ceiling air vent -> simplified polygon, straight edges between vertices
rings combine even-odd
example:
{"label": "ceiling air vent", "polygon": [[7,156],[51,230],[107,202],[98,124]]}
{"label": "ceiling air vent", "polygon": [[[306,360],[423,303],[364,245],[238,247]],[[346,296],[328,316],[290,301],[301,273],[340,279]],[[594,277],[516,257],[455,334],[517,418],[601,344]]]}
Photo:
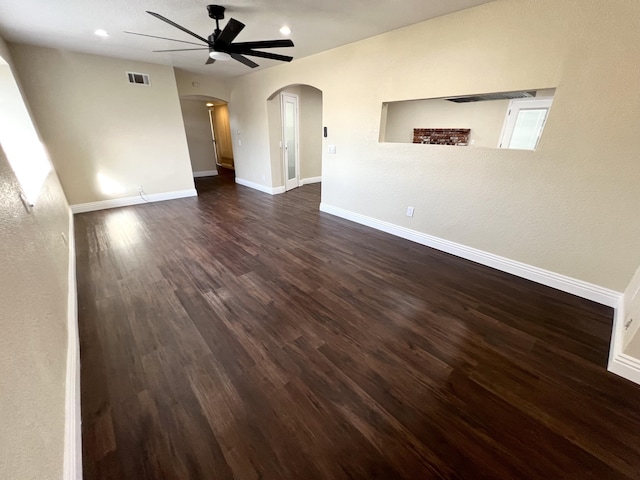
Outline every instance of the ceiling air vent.
{"label": "ceiling air vent", "polygon": [[530,98],[535,97],[537,91],[515,91],[511,92],[502,92],[483,94],[444,98],[446,100],[457,103],[465,103],[482,101],[493,100],[500,100],[524,98]]}
{"label": "ceiling air vent", "polygon": [[129,83],[134,84],[145,85],[149,86],[150,82],[149,75],[147,74],[131,72],[127,72],[127,75]]}

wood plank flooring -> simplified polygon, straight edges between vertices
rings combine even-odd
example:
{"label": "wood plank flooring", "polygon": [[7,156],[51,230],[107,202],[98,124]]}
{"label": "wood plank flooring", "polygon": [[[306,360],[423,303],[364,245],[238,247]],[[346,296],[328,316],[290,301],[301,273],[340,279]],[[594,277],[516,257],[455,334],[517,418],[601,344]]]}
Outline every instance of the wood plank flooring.
{"label": "wood plank flooring", "polygon": [[232,176],[198,179],[199,197],[76,215],[76,232],[82,375],[83,458],[85,479],[440,479],[640,479],[640,387],[605,371],[612,316],[608,308],[318,212],[320,185],[309,185],[274,197],[234,184]]}

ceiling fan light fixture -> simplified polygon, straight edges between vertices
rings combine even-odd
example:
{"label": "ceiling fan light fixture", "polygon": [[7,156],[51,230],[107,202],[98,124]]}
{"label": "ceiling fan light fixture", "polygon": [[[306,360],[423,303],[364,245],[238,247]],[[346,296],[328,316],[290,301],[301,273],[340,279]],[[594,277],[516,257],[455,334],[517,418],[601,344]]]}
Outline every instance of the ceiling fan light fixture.
{"label": "ceiling fan light fixture", "polygon": [[285,35],[289,35],[291,34],[291,30],[288,26],[284,25],[286,26],[282,26],[279,31],[280,31],[281,34]]}
{"label": "ceiling fan light fixture", "polygon": [[215,50],[209,52],[209,57],[214,60],[221,61],[227,61],[231,59],[231,57],[228,53],[224,52],[216,51]]}
{"label": "ceiling fan light fixture", "polygon": [[106,31],[103,29],[99,29],[95,30],[94,34],[100,37],[101,37],[105,38],[110,36],[107,31]]}

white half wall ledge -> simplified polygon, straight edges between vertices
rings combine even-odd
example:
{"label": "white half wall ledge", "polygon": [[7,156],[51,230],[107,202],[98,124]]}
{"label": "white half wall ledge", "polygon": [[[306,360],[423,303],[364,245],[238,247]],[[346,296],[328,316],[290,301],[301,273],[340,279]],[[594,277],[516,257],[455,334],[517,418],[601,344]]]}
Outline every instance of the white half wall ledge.
{"label": "white half wall ledge", "polygon": [[65,410],[65,431],[63,469],[63,480],[82,480],[83,476],[82,463],[81,409],[80,386],[80,353],[78,325],[76,270],[76,256],[73,213],[70,208],[69,215],[68,247],[69,252],[68,273],[68,339],[66,373]]}
{"label": "white half wall ledge", "polygon": [[284,186],[276,187],[270,187],[253,182],[237,177],[236,176],[235,182],[240,185],[244,186],[266,193],[273,195],[280,194],[285,192]]}
{"label": "white half wall ledge", "polygon": [[617,308],[623,294],[600,286],[526,264],[454,242],[373,218],[324,203],[320,203],[320,211],[340,217],[426,246],[487,266],[587,299],[610,307]]}
{"label": "white half wall ledge", "polygon": [[320,176],[314,177],[304,178],[300,180],[300,186],[316,183],[321,183],[322,179],[321,175]]}
{"label": "white half wall ledge", "polygon": [[75,214],[88,212],[141,204],[197,196],[197,191],[193,189],[177,191],[152,194],[145,194],[142,196],[134,196],[112,199],[101,201],[78,204],[71,205],[71,211]]}
{"label": "white half wall ledge", "polygon": [[218,175],[218,171],[216,170],[207,170],[205,171],[193,171],[193,177],[196,178],[212,176],[214,176]]}

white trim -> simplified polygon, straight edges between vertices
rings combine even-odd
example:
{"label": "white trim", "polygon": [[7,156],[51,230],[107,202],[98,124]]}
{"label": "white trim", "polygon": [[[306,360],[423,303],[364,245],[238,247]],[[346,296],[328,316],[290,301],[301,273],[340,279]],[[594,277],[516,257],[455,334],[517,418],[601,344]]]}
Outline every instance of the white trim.
{"label": "white trim", "polygon": [[509,102],[506,115],[503,124],[497,148],[510,148],[508,145],[511,140],[516,123],[519,111],[527,109],[547,109],[546,115],[540,130],[536,145],[536,149],[539,142],[546,123],[547,118],[553,102],[553,97],[535,97],[533,98],[523,98],[513,99]]}
{"label": "white trim", "polygon": [[65,404],[65,431],[63,469],[63,480],[82,480],[82,449],[81,426],[80,381],[80,359],[78,325],[75,245],[73,212],[69,209],[69,221],[68,244],[69,257],[68,266],[68,315],[67,328],[68,332]]}
{"label": "white trim", "polygon": [[625,314],[624,305],[624,296],[620,301],[619,305],[615,312],[614,317],[611,345],[608,364],[609,371],[635,383],[640,385],[640,360],[623,353],[624,327]]}
{"label": "white trim", "polygon": [[193,171],[193,177],[195,178],[213,176],[219,175],[217,170],[207,170],[205,171]]}
{"label": "white trim", "polygon": [[320,176],[316,176],[318,177],[314,177],[304,178],[300,180],[300,186],[307,185],[305,184],[319,183],[322,181],[322,177]]}
{"label": "white trim", "polygon": [[608,370],[613,373],[637,384],[640,384],[640,361],[637,359],[621,352],[614,355],[608,365]]}
{"label": "white trim", "polygon": [[[637,322],[632,322],[627,331],[621,330],[622,334],[620,343],[622,351],[626,348],[640,329],[640,322],[636,321]],[[640,292],[640,287],[636,291],[632,293],[628,292],[623,300],[621,300],[623,306],[626,301],[627,295],[628,294],[632,301],[635,296]],[[624,318],[624,316],[620,318],[621,325],[624,325],[625,321],[630,320]]]}
{"label": "white trim", "polygon": [[323,203],[320,203],[320,211],[353,221],[429,247],[449,253],[529,280],[615,308],[619,305],[622,293],[583,281],[483,251],[400,226]]}
{"label": "white trim", "polygon": [[273,195],[280,194],[285,192],[284,186],[274,187],[269,187],[237,177],[235,179],[236,183],[259,191]]}
{"label": "white trim", "polygon": [[141,196],[126,197],[100,201],[71,205],[71,209],[74,214],[100,210],[141,204],[146,203],[162,201],[181,198],[197,196],[197,191],[194,189],[185,190],[152,194],[144,194]]}
{"label": "white trim", "polygon": [[[300,150],[299,145],[300,139],[299,126],[300,122],[299,117],[299,97],[295,94],[287,92],[281,92],[280,96],[281,100],[281,139],[282,151],[283,173],[283,178],[285,191],[301,186],[300,177]],[[294,115],[295,119],[294,132],[295,161],[296,177],[293,179],[288,179],[288,154],[286,127],[286,102],[294,104]]]}

